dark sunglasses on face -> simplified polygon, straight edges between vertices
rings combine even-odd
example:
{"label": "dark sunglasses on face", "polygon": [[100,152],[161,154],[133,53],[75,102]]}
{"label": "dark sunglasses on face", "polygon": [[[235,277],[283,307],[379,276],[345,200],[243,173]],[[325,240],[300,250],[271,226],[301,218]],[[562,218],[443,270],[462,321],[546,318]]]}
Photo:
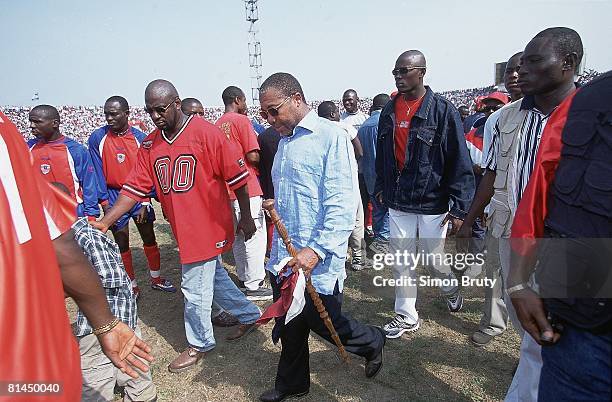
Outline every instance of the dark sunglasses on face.
{"label": "dark sunglasses on face", "polygon": [[149,114],[149,115],[155,112],[160,115],[165,113],[168,109],[175,101],[176,100],[172,100],[169,104],[164,107],[159,107],[151,108],[145,107],[145,112]]}
{"label": "dark sunglasses on face", "polygon": [[290,95],[277,106],[275,107],[271,107],[266,110],[260,110],[260,115],[264,120],[268,120],[269,115],[273,117],[277,117],[279,113],[280,108],[294,95]]}
{"label": "dark sunglasses on face", "polygon": [[416,69],[425,69],[425,67],[421,66],[416,66],[414,67],[402,67],[396,68],[392,70],[392,74],[393,76],[400,75],[405,75],[409,72]]}

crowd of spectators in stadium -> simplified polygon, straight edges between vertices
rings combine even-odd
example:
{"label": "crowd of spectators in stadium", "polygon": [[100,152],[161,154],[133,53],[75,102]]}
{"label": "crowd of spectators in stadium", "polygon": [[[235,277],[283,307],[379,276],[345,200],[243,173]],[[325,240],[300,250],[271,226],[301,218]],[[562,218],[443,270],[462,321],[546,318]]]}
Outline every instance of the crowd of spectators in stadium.
{"label": "crowd of spectators in stadium", "polygon": [[[106,124],[104,119],[103,106],[58,106],[61,118],[61,131],[86,146],[89,135],[97,128]],[[496,89],[492,86],[487,87],[455,90],[440,92],[440,95],[451,101],[457,107],[465,105],[473,112],[476,97],[485,96]],[[29,107],[2,106],[0,108],[16,125],[25,138],[31,138],[28,119]],[[130,123],[138,127],[145,132],[151,132],[155,127],[143,107],[130,107]],[[207,121],[215,122],[223,113],[224,107],[204,107],[204,117]],[[582,85],[588,82],[601,73],[588,68],[578,78],[578,82]],[[372,104],[372,98],[361,98],[359,107],[362,112],[367,114]],[[261,124],[259,117],[259,108],[250,106],[248,110],[249,117],[256,120]],[[341,100],[334,100],[341,112],[344,111]],[[316,110],[321,101],[313,101],[310,106]]]}
{"label": "crowd of spectators in stadium", "polygon": [[580,85],[583,85],[587,83],[601,74],[601,73],[596,71],[592,69],[585,69],[582,74],[578,77],[578,80],[577,80]]}

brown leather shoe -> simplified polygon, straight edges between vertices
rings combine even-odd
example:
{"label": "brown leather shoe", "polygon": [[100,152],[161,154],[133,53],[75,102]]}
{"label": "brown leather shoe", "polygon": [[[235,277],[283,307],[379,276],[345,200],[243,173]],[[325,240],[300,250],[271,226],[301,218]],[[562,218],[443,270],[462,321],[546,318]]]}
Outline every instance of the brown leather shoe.
{"label": "brown leather shoe", "polygon": [[223,327],[230,327],[235,326],[240,324],[240,323],[236,317],[231,314],[227,312],[223,311],[223,312],[215,317],[213,317],[211,321],[214,326]]}
{"label": "brown leather shoe", "polygon": [[201,359],[204,355],[204,352],[197,351],[196,349],[189,347],[184,351],[169,364],[168,370],[173,373],[179,373],[186,370],[193,368]]}
{"label": "brown leather shoe", "polygon": [[236,330],[236,331],[229,335],[225,338],[227,341],[235,341],[247,335],[257,328],[258,327],[258,323],[253,323],[249,324],[240,324]]}

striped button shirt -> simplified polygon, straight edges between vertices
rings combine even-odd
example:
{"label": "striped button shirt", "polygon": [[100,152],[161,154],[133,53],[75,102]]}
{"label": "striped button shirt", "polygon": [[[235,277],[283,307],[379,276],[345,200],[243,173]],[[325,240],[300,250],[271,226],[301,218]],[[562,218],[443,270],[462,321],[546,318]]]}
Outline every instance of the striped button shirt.
{"label": "striped button shirt", "polygon": [[[124,268],[117,244],[103,233],[89,225],[86,218],[81,218],[74,223],[73,227],[75,239],[95,269],[101,280],[111,312],[118,318],[133,329],[136,327],[137,315],[136,301],[132,293],[131,282]],[[77,314],[76,325],[74,332],[75,336],[84,336],[94,332],[87,320],[80,310]]]}
{"label": "striped button shirt", "polygon": [[[535,162],[541,137],[548,120],[554,109],[549,114],[545,114],[539,111],[536,107],[532,96],[525,96],[519,109],[528,111],[522,123],[518,136],[514,141],[518,141],[512,160],[515,161],[510,167],[513,171],[514,182],[509,184],[508,191],[513,191],[514,195],[515,205],[511,205],[512,210],[516,210],[518,204],[530,178]],[[496,171],[500,148],[500,132],[499,121],[496,120],[490,146],[485,164],[486,168],[493,171]]]}

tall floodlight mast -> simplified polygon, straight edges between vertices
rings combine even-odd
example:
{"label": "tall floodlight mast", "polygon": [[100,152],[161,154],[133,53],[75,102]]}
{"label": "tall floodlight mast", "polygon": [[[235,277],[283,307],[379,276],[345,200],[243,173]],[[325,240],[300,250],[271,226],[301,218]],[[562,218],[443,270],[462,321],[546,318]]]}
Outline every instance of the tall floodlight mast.
{"label": "tall floodlight mast", "polygon": [[246,21],[249,22],[249,40],[248,44],[249,54],[249,59],[251,86],[252,103],[255,105],[259,102],[259,89],[261,85],[261,80],[262,76],[261,71],[262,65],[261,48],[261,44],[257,37],[257,32],[255,24],[259,19],[258,14],[258,0],[245,0]]}

